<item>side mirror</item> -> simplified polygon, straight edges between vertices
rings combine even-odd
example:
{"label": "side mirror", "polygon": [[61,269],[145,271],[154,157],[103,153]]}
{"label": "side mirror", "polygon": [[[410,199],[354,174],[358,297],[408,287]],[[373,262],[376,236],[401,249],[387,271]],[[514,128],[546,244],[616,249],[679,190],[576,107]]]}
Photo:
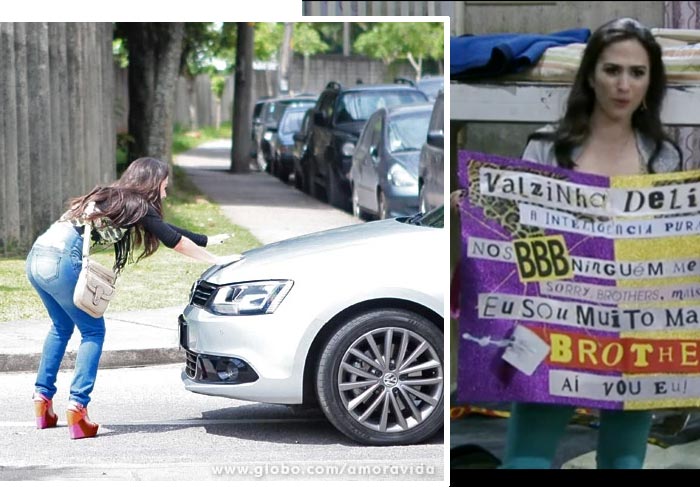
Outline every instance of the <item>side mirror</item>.
{"label": "side mirror", "polygon": [[321,112],[315,112],[313,117],[314,123],[315,125],[324,126],[325,124],[325,118]]}
{"label": "side mirror", "polygon": [[441,131],[430,131],[427,136],[427,143],[432,146],[439,147],[444,149],[444,133]]}
{"label": "side mirror", "polygon": [[295,132],[293,135],[293,140],[296,142],[303,142],[304,138],[303,134],[300,132]]}
{"label": "side mirror", "polygon": [[375,146],[371,146],[369,152],[370,155],[374,163],[378,163],[379,161],[379,157],[378,148]]}

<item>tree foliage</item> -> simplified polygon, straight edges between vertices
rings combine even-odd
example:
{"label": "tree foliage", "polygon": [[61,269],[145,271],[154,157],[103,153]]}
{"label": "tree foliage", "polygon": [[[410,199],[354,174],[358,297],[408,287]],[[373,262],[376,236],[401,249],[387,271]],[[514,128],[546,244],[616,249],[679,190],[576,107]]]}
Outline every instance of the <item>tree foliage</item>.
{"label": "tree foliage", "polygon": [[292,47],[294,51],[304,55],[311,56],[319,53],[326,52],[330,49],[330,45],[323,41],[319,32],[315,27],[313,23],[303,22],[295,23],[292,43]]}
{"label": "tree foliage", "polygon": [[282,42],[284,31],[284,24],[280,23],[271,23],[261,22],[254,25],[254,54],[255,58],[261,61],[269,61],[276,58]]}
{"label": "tree foliage", "polygon": [[442,23],[395,22],[397,23],[373,23],[368,30],[357,37],[354,44],[355,51],[377,59],[381,59],[384,63],[389,64],[397,60],[408,59],[417,71],[417,77],[420,77],[423,59],[433,59],[442,61],[444,53],[444,28]]}

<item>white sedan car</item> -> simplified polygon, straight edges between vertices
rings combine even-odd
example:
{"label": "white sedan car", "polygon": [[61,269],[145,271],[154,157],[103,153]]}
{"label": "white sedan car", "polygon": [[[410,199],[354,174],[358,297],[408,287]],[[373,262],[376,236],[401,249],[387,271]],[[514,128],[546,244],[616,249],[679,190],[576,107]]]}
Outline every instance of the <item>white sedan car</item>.
{"label": "white sedan car", "polygon": [[424,215],[373,222],[340,228],[275,243],[246,252],[241,260],[226,266],[213,266],[194,284],[190,302],[180,319],[180,345],[185,349],[187,360],[181,376],[186,389],[196,393],[269,403],[319,405],[334,426],[355,441],[375,445],[418,443],[435,435],[443,426],[443,382],[444,284],[447,252],[442,207]]}

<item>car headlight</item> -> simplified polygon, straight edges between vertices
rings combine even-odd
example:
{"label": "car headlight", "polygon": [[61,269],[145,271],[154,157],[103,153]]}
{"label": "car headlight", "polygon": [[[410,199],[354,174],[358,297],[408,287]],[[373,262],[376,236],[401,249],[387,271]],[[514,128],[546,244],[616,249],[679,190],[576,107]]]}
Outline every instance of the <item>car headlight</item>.
{"label": "car headlight", "polygon": [[354,154],[355,146],[356,145],[352,142],[346,142],[342,145],[341,149],[341,152],[343,156],[350,157]]}
{"label": "car headlight", "polygon": [[390,169],[388,173],[388,179],[393,185],[402,187],[411,186],[417,185],[417,179],[413,176],[402,166],[398,164],[393,164]]}
{"label": "car headlight", "polygon": [[273,134],[271,131],[266,131],[263,136],[264,140],[268,141],[268,142],[272,140]]}
{"label": "car headlight", "polygon": [[289,292],[293,285],[293,280],[271,280],[269,281],[260,281],[231,284],[219,287],[209,301],[207,307],[212,313],[222,315],[248,315],[269,314],[274,312]]}

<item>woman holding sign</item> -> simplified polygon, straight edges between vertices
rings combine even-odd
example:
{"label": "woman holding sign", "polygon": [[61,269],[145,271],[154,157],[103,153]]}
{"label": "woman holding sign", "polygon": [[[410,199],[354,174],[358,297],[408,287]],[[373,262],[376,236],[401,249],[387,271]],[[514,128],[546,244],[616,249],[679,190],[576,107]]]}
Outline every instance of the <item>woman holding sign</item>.
{"label": "woman holding sign", "polygon": [[[522,158],[534,162],[606,176],[613,176],[668,172],[681,170],[682,155],[679,148],[664,133],[659,117],[666,84],[661,49],[649,29],[632,19],[624,18],[609,22],[593,33],[584,52],[568,101],[565,115],[555,127],[545,127],[531,136]],[[555,405],[516,403],[513,407],[508,429],[507,444],[503,468],[550,468],[559,441],[574,412],[574,407]],[[643,466],[652,417],[651,411],[602,410],[597,455],[598,468],[635,469]]]}

